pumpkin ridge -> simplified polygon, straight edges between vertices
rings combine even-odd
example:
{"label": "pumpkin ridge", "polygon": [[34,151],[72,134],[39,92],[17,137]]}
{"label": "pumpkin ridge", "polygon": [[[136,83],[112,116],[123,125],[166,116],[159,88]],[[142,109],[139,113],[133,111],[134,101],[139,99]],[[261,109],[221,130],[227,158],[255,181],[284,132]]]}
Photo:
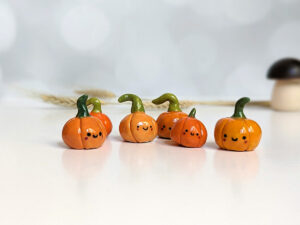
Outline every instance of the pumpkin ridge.
{"label": "pumpkin ridge", "polygon": [[83,147],[83,149],[86,149],[86,147],[85,147],[82,135],[83,134],[82,129],[82,120],[83,119],[79,118],[80,122],[80,133],[81,143]]}
{"label": "pumpkin ridge", "polygon": [[251,125],[249,125],[247,120],[248,119],[244,120],[245,127],[247,127],[247,129],[246,129],[249,135],[248,146],[246,149],[246,151],[249,151],[250,146],[250,142],[252,139],[252,134],[249,130]]}
{"label": "pumpkin ridge", "polygon": [[[231,125],[228,123],[234,121],[234,119],[229,117],[228,118],[226,121],[225,125],[223,127],[222,132],[223,134],[223,132],[225,128],[225,127]],[[221,137],[223,148],[225,148],[226,149],[223,139],[222,135]]]}
{"label": "pumpkin ridge", "polygon": [[[222,134],[225,127],[225,125],[226,127],[230,120],[231,122],[232,118],[229,117],[229,118],[225,120],[225,123],[223,127],[222,128],[221,133]],[[224,141],[223,142],[223,137],[221,134],[221,137],[222,148],[225,148]]]}
{"label": "pumpkin ridge", "polygon": [[[183,118],[186,120],[184,122],[181,130],[185,128],[184,127],[186,123],[189,118],[188,116],[187,118]],[[181,144],[182,136],[183,135],[181,131],[180,133],[179,140],[180,145]]]}
{"label": "pumpkin ridge", "polygon": [[133,120],[134,113],[132,113],[130,118],[129,127],[131,134],[131,135],[133,139],[136,143],[139,143],[135,137],[133,133],[132,126],[131,122],[132,124],[132,118]]}

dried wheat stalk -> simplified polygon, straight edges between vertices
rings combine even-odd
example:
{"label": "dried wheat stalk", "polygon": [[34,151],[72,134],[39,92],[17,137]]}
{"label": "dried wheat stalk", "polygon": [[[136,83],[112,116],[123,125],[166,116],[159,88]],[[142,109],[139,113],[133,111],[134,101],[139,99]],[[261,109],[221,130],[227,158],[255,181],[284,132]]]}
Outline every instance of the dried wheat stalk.
{"label": "dried wheat stalk", "polygon": [[[180,101],[180,107],[182,108],[186,108],[191,107],[195,105],[203,105],[222,106],[234,106],[236,102],[234,101],[195,101],[187,100],[184,100]],[[156,105],[151,102],[146,100],[147,101],[143,101],[145,108],[152,109],[163,109],[168,108],[168,102],[166,102],[160,105]],[[270,102],[268,101],[253,101],[248,104],[252,106],[270,107]]]}
{"label": "dried wheat stalk", "polygon": [[[77,99],[76,97],[69,97],[59,96],[44,94],[35,94],[35,96],[41,99],[45,102],[66,107],[76,107],[76,103]],[[186,108],[191,107],[195,105],[205,105],[224,106],[234,106],[236,102],[232,101],[201,101],[181,100],[180,103],[181,108]],[[143,100],[144,106],[147,109],[164,109],[168,108],[168,102],[163,103],[165,104],[157,105],[153,104],[150,100]],[[248,104],[255,106],[270,107],[270,102],[268,101],[253,101]],[[108,101],[107,102],[101,101],[101,103],[105,105],[109,105],[118,104],[116,100],[116,102]]]}
{"label": "dried wheat stalk", "polygon": [[117,96],[114,93],[106,90],[98,89],[84,89],[86,90],[82,89],[84,90],[75,90],[75,93],[81,95],[86,94],[90,96],[91,97],[108,98],[114,98]]}

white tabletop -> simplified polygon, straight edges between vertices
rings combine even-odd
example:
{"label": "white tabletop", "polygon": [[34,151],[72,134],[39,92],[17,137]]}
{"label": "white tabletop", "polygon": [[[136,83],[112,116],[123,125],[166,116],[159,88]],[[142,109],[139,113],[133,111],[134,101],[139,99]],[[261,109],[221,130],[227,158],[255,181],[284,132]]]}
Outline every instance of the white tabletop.
{"label": "white tabletop", "polygon": [[[197,117],[206,125],[209,135],[207,144],[200,149],[190,149],[176,146],[171,140],[155,139],[152,143],[140,144],[126,143],[121,140],[118,131],[118,123],[131,110],[128,104],[117,106],[103,106],[103,111],[111,117],[114,125],[113,131],[103,146],[97,150],[69,150],[62,141],[61,136],[62,127],[67,120],[76,114],[76,110],[56,107],[45,104],[22,104],[18,108],[14,101],[2,101],[0,108],[1,133],[0,138],[0,175],[1,179],[0,192],[0,224],[7,225],[93,225],[97,224],[108,225],[201,225],[257,225],[300,224],[299,202],[300,198],[300,113],[282,113],[260,108],[247,107],[245,112],[248,117],[257,121],[262,126],[263,134],[261,144],[254,152],[234,152],[218,150],[213,138],[213,131],[216,121],[222,117],[229,116],[233,113],[233,109],[229,107],[197,106]],[[155,119],[161,111],[148,111]]]}

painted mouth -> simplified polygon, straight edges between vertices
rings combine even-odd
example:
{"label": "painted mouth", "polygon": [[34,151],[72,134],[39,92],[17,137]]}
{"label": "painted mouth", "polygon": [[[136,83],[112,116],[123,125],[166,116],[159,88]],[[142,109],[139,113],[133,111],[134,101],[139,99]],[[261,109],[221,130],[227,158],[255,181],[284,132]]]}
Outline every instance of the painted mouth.
{"label": "painted mouth", "polygon": [[238,138],[232,138],[232,141],[236,142],[237,140],[238,142]]}
{"label": "painted mouth", "polygon": [[99,136],[97,135],[93,135],[93,138],[97,138]]}
{"label": "painted mouth", "polygon": [[194,133],[190,133],[192,137],[193,135],[194,137]]}
{"label": "painted mouth", "polygon": [[147,131],[149,128],[150,127],[144,128],[143,126],[143,130]]}

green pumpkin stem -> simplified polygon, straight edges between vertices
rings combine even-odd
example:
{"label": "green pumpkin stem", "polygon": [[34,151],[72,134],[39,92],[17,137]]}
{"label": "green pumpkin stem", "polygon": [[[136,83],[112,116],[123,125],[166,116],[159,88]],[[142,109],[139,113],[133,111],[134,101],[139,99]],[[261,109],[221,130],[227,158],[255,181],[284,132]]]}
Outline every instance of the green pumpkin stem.
{"label": "green pumpkin stem", "polygon": [[92,112],[95,113],[102,113],[101,105],[101,101],[98,98],[94,97],[92,99],[91,97],[88,101],[87,99],[86,105],[88,106],[92,104],[93,106]]}
{"label": "green pumpkin stem", "polygon": [[78,98],[77,103],[78,112],[76,116],[76,117],[81,118],[85,117],[89,117],[90,115],[87,108],[86,104],[87,98],[88,100],[88,95],[82,95],[82,96]]}
{"label": "green pumpkin stem", "polygon": [[196,110],[194,107],[189,114],[188,117],[190,117],[195,118]]}
{"label": "green pumpkin stem", "polygon": [[235,110],[233,115],[232,118],[246,118],[245,114],[244,113],[244,106],[248,103],[250,102],[250,98],[246,97],[244,97],[240,99],[236,102],[235,106]]}
{"label": "green pumpkin stem", "polygon": [[125,94],[121,96],[120,96],[118,100],[118,102],[122,103],[127,101],[131,101],[132,102],[131,113],[140,112],[145,112],[145,110],[141,99],[137,96],[133,94]]}
{"label": "green pumpkin stem", "polygon": [[170,93],[165,93],[151,102],[157,105],[161,104],[167,101],[169,102],[168,112],[181,112],[181,110],[178,99],[177,98],[174,94]]}

